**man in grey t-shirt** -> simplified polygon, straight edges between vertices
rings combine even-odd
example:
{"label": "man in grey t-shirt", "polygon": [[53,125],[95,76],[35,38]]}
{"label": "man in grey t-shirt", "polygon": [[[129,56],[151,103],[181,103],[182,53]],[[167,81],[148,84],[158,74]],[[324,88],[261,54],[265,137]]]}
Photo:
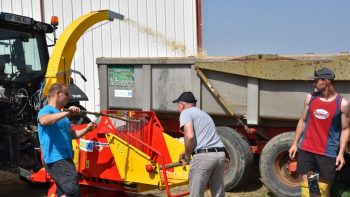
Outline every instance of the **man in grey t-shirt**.
{"label": "man in grey t-shirt", "polygon": [[196,107],[196,100],[192,92],[183,92],[178,99],[174,100],[173,103],[177,103],[178,110],[181,112],[180,117],[180,128],[184,133],[185,151],[180,154],[180,160],[185,171],[185,166],[190,163],[190,158],[192,154],[192,160],[190,165],[189,180],[190,196],[204,196],[204,192],[208,184],[213,197],[221,197],[225,195],[224,186],[224,175],[225,153],[225,148],[216,131],[215,125],[212,119],[208,114]]}

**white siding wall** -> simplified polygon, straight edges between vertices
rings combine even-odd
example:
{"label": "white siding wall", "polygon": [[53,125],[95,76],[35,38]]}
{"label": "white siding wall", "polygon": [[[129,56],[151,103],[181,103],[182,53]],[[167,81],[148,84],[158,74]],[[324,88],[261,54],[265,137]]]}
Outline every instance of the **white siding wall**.
{"label": "white siding wall", "polygon": [[[84,14],[95,10],[108,9],[124,15],[127,20],[122,22],[118,20],[111,22],[102,22],[96,25],[86,32],[83,37],[78,41],[76,53],[72,63],[72,69],[82,72],[89,81],[85,83],[79,76],[73,76],[77,85],[89,96],[89,101],[83,104],[88,110],[95,111],[99,110],[99,88],[97,68],[95,61],[97,57],[173,57],[196,56],[197,52],[196,27],[196,0],[43,0],[44,12],[44,21],[49,23],[52,15],[59,16],[60,25],[57,31],[57,36],[75,19]],[[41,21],[40,0],[0,0],[0,10],[4,12],[9,12],[32,17],[37,20]],[[49,39],[47,43],[52,43]]]}

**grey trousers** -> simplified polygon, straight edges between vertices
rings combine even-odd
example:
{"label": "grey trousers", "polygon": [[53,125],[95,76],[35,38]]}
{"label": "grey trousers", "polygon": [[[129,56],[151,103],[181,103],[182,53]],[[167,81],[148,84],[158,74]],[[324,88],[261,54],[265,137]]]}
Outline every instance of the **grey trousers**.
{"label": "grey trousers", "polygon": [[224,184],[224,175],[225,153],[223,152],[211,152],[207,153],[201,153],[193,155],[192,160],[190,164],[189,179],[189,183],[190,197],[203,197],[206,188],[209,185],[212,197],[222,197],[225,195]]}

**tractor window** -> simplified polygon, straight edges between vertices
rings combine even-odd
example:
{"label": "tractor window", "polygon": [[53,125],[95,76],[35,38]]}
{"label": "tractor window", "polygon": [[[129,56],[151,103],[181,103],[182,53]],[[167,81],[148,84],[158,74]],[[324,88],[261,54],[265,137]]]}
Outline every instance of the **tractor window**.
{"label": "tractor window", "polygon": [[33,77],[37,77],[41,75],[45,74],[46,65],[44,56],[47,51],[46,45],[41,36],[31,33],[21,32],[9,30],[0,29],[0,80],[10,81],[14,81],[29,80]]}

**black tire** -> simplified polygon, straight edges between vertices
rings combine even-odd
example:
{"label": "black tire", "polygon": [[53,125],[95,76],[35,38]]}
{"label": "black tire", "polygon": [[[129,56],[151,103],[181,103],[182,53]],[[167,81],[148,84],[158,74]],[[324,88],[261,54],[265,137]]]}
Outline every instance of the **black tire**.
{"label": "black tire", "polygon": [[248,170],[252,168],[253,162],[253,155],[251,151],[251,147],[245,137],[233,129],[229,127],[217,127],[217,131],[225,147],[230,158],[230,161],[226,163],[225,168],[225,173],[224,177],[225,189],[227,191],[231,191],[244,182],[248,174]]}
{"label": "black tire", "polygon": [[292,143],[294,136],[294,132],[286,132],[276,136],[269,141],[264,148],[260,156],[260,161],[259,165],[262,181],[265,185],[275,196],[292,197],[296,197],[301,195],[300,191],[300,187],[299,178],[297,174],[291,174],[288,168],[288,164],[289,158],[288,151]]}

